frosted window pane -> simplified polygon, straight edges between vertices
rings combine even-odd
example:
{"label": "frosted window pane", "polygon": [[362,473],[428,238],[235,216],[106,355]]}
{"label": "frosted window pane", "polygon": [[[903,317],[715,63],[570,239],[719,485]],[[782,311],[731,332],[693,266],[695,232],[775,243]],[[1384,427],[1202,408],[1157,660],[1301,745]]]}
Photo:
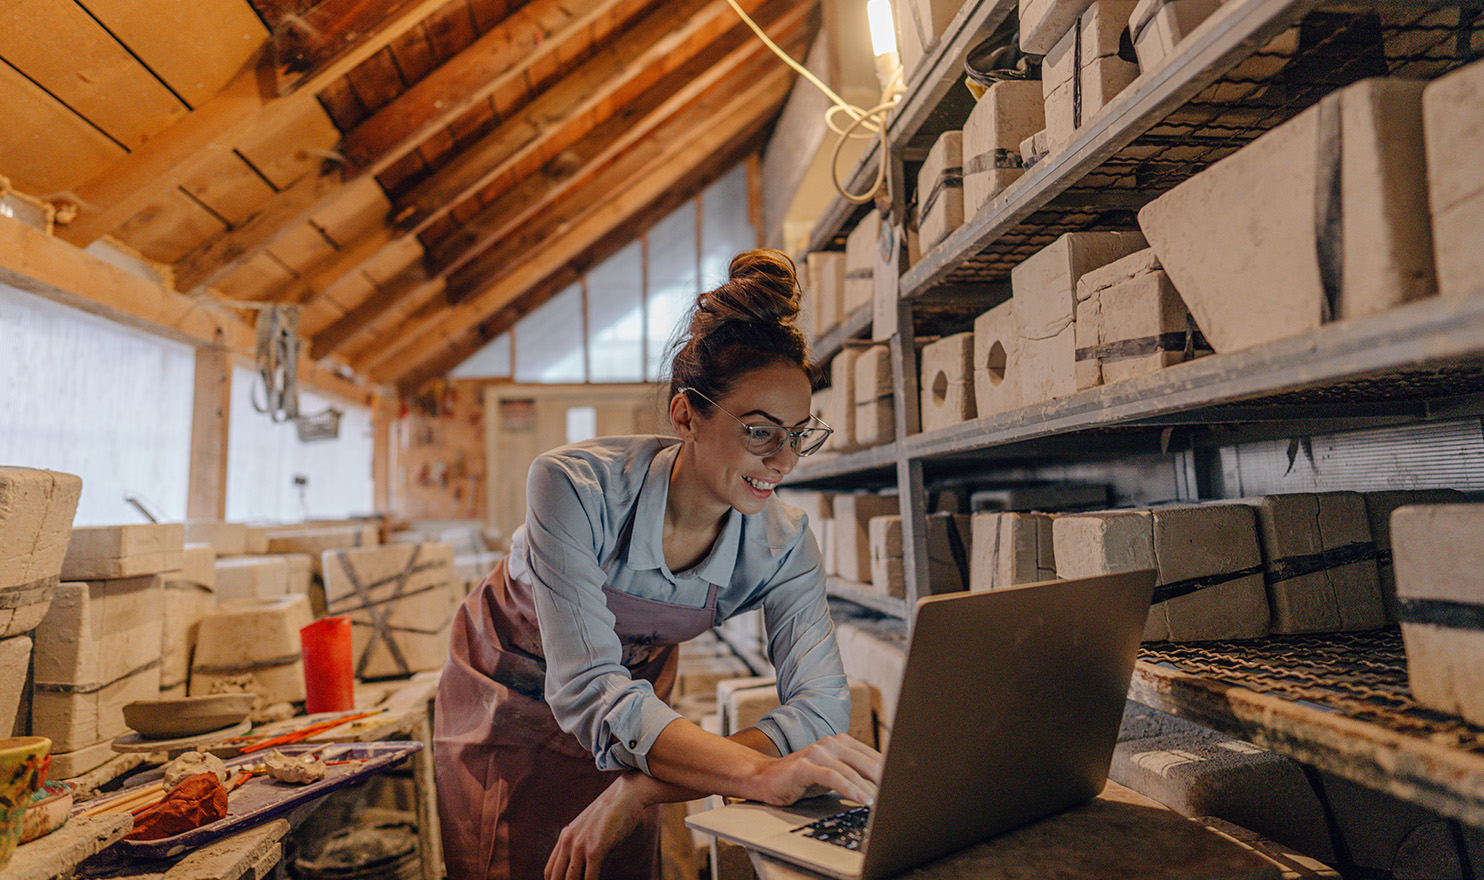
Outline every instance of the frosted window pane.
{"label": "frosted window pane", "polygon": [[[312,518],[336,518],[367,513],[373,509],[371,415],[369,409],[333,401],[334,407],[343,411],[337,439],[300,443],[294,422],[272,422],[266,414],[255,411],[252,400],[264,398],[256,371],[239,367],[233,371],[228,460],[227,515],[230,520],[294,521]],[[311,416],[333,404],[329,399],[301,389],[300,411]],[[294,486],[295,474],[309,478],[305,487]]]}
{"label": "frosted window pane", "polygon": [[573,284],[518,322],[514,329],[516,354],[515,379],[521,382],[582,382],[584,378],[583,356],[581,284]]}
{"label": "frosted window pane", "polygon": [[569,407],[566,413],[566,443],[571,444],[597,437],[596,414],[596,409],[592,406]]}
{"label": "frosted window pane", "polygon": [[667,368],[665,354],[681,320],[692,306],[699,290],[697,272],[695,202],[688,202],[652,228],[648,235],[649,247],[649,360],[647,378],[658,379]]}
{"label": "frosted window pane", "polygon": [[590,380],[596,382],[635,382],[643,379],[642,349],[643,317],[642,305],[643,253],[641,242],[636,241],[588,272],[586,277],[590,336]]}
{"label": "frosted window pane", "polygon": [[701,289],[706,290],[716,288],[727,280],[730,261],[736,254],[756,247],[757,237],[749,216],[746,166],[740,165],[708,188],[701,197],[702,211],[702,244]]}
{"label": "frosted window pane", "polygon": [[511,337],[508,332],[502,334],[481,349],[451,372],[451,378],[481,379],[486,378],[508,378],[511,374],[510,355]]}
{"label": "frosted window pane", "polygon": [[126,495],[138,496],[163,520],[181,521],[186,513],[194,376],[194,350],[189,346],[139,331],[0,284],[0,336],[6,343],[0,383],[0,464],[57,470],[82,476],[83,488],[75,520],[79,526],[146,522],[145,517],[124,499]]}

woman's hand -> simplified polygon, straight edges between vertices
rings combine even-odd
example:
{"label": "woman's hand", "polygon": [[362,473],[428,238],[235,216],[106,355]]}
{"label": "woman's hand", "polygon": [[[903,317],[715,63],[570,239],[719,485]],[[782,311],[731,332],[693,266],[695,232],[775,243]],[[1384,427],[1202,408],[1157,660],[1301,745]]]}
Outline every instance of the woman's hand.
{"label": "woman's hand", "polygon": [[822,739],[805,748],[777,759],[762,769],[753,782],[757,789],[756,799],[778,806],[791,804],[803,797],[831,790],[850,800],[869,805],[874,803],[883,765],[883,756],[875,750],[844,733]]}
{"label": "woman's hand", "polygon": [[545,868],[544,880],[597,880],[602,864],[608,853],[633,831],[642,817],[644,808],[650,805],[640,796],[640,786],[633,784],[632,773],[626,773],[612,784],[563,829]]}

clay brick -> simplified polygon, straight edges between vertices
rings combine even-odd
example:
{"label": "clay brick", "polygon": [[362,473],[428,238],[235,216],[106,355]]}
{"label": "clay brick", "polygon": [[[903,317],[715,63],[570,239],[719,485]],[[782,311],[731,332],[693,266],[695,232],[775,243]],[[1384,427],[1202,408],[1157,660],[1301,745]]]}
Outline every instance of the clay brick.
{"label": "clay brick", "polygon": [[81,478],[67,473],[16,467],[0,467],[0,593],[12,607],[0,609],[0,639],[32,630],[43,617],[60,577],[72,530],[72,523],[82,486]]}
{"label": "clay brick", "polygon": [[1009,300],[985,312],[975,320],[973,374],[976,416],[984,417],[1019,408],[1021,404],[1018,365],[1019,334],[1014,311],[1014,300]]}
{"label": "clay brick", "polygon": [[905,597],[905,577],[903,557],[902,522],[900,515],[874,516],[869,522],[868,528],[870,547],[870,583],[877,592],[900,598]]}
{"label": "clay brick", "polygon": [[1078,283],[1076,333],[1076,377],[1079,390],[1155,372],[1167,366],[1211,352],[1179,296],[1149,250],[1141,251],[1085,275]]}
{"label": "clay brick", "polygon": [[[1445,504],[1402,507],[1391,515],[1391,532],[1397,588],[1412,696],[1434,710],[1460,716],[1474,724],[1484,724],[1484,633],[1465,625],[1448,625],[1448,609],[1476,610],[1484,601],[1484,504]],[[1451,616],[1467,618],[1467,613]]]}
{"label": "clay brick", "polygon": [[974,383],[974,353],[975,335],[972,331],[948,336],[924,347],[921,357],[921,430],[925,432],[953,426],[973,419],[977,415]]}
{"label": "clay brick", "polygon": [[864,216],[847,238],[844,291],[844,310],[841,316],[842,321],[862,308],[870,308],[874,300],[875,284],[875,272],[881,226],[879,213],[874,210]]}
{"label": "clay brick", "polygon": [[1024,173],[1024,163],[1020,148],[1021,142],[1046,127],[1040,85],[1034,80],[1010,80],[993,84],[978,101],[964,124],[962,150],[964,173],[963,212],[966,219],[975,215],[997,194]]}
{"label": "clay brick", "polygon": [[962,224],[964,219],[963,133],[959,131],[948,131],[940,135],[922,164],[917,180],[919,244],[923,250],[931,249]]}
{"label": "clay brick", "polygon": [[832,380],[828,399],[834,414],[832,421],[828,416],[824,419],[835,430],[830,440],[831,448],[837,451],[845,451],[855,448],[855,366],[862,350],[855,347],[846,347],[836,354],[830,363]]}
{"label": "clay brick", "polygon": [[979,513],[972,516],[972,543],[970,591],[980,592],[1057,578],[1052,537],[1052,516],[1034,513]]}
{"label": "clay brick", "polygon": [[72,580],[133,577],[180,569],[185,527],[179,523],[169,524],[145,524],[73,528],[62,570],[62,578]]}
{"label": "clay brick", "polygon": [[[1368,629],[1384,625],[1385,613],[1374,556],[1374,547],[1363,497],[1353,492],[1275,494],[1247,500],[1256,509],[1272,615],[1273,633],[1325,632]],[[1339,564],[1347,554],[1358,561]],[[1327,562],[1321,556],[1326,554],[1336,557]]]}
{"label": "clay brick", "polygon": [[1075,327],[1077,283],[1084,274],[1147,246],[1142,235],[1132,232],[1067,233],[1011,270],[1015,319],[1018,328],[1017,361],[1022,405],[1029,405],[1076,392],[1077,388],[1075,368]]}
{"label": "clay brick", "polygon": [[857,582],[869,581],[871,560],[870,554],[869,523],[873,517],[901,514],[898,497],[867,494],[844,493],[834,496],[834,539],[836,571],[842,579]]}
{"label": "clay brick", "polygon": [[1134,0],[1094,0],[1076,22],[1050,49],[1043,60],[1042,84],[1047,149],[1054,154],[1067,146],[1081,127],[1138,76],[1138,65],[1119,57],[1120,39],[1135,5]]}
{"label": "clay brick", "polygon": [[248,554],[248,528],[246,524],[204,519],[195,519],[184,522],[186,543],[205,543],[211,545],[217,556],[232,556]]}
{"label": "clay brick", "polygon": [[161,574],[164,592],[162,625],[160,691],[171,696],[185,696],[188,679],[191,653],[194,647],[199,622],[217,603],[215,588],[216,577],[215,554],[210,544],[187,544],[184,550],[182,571]]}
{"label": "clay brick", "polygon": [[889,442],[894,439],[895,429],[892,392],[891,359],[888,345],[872,345],[862,350],[855,362],[854,379],[854,420],[853,447],[870,447]]}
{"label": "clay brick", "polygon": [[268,702],[298,702],[306,698],[299,630],[313,621],[307,596],[285,595],[276,598],[232,601],[218,606],[200,621],[197,647],[193,659],[189,691],[191,695],[209,694],[214,683],[242,676],[252,676],[251,690],[264,696]]}
{"label": "clay brick", "polygon": [[438,543],[327,551],[322,557],[328,613],[351,617],[357,678],[376,678],[442,668],[447,658],[449,633],[455,611],[463,597],[453,570],[453,545]]}
{"label": "clay brick", "polygon": [[[1435,291],[1431,236],[1426,221],[1427,195],[1422,162],[1421,83],[1397,79],[1366,80],[1339,91],[1156,199],[1139,212],[1139,221],[1162,265],[1216,352],[1230,351],[1313,330],[1330,316],[1353,317],[1379,312]],[[1339,164],[1341,221],[1325,238],[1336,245],[1339,291],[1332,309],[1321,279],[1319,233],[1315,218],[1321,153]],[[1339,147],[1321,152],[1321,120],[1332,120]],[[1248,234],[1233,237],[1232,229],[1248,230]]]}

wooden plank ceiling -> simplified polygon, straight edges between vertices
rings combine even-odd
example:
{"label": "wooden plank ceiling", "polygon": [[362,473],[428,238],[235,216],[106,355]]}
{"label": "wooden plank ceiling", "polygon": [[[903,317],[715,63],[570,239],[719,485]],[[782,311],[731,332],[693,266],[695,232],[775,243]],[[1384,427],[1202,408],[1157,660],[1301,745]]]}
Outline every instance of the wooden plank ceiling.
{"label": "wooden plank ceiling", "polygon": [[[447,371],[760,146],[793,81],[793,74],[748,31],[724,0],[197,0],[13,0],[0,13],[0,103],[24,124],[0,130],[0,172],[15,188],[76,212],[56,233],[80,247],[107,236],[172,269],[176,290],[240,301],[297,304],[313,356],[339,361],[370,380],[410,389]],[[785,50],[800,58],[818,30],[817,0],[738,0]]]}

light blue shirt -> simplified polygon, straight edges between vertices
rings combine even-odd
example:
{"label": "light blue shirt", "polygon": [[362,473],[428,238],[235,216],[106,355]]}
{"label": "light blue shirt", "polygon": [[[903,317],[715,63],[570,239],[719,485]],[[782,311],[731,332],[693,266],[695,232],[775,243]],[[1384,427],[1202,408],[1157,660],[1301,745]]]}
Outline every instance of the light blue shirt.
{"label": "light blue shirt", "polygon": [[[559,724],[593,752],[599,770],[634,768],[648,772],[646,756],[658,734],[679,715],[656,696],[650,683],[630,677],[602,586],[654,601],[704,608],[711,584],[718,584],[717,621],[762,607],[769,657],[776,670],[781,704],[756,723],[784,755],[849,727],[848,690],[827,607],[821,554],[803,513],[770,497],[759,514],[744,515],[732,509],[708,556],[689,570],[672,574],[664,560],[662,536],[670,473],[681,445],[674,437],[606,437],[565,447],[538,456],[528,472],[526,523],[513,534],[508,573],[532,588],[546,663],[545,696]],[[627,546],[620,546],[620,532],[631,512],[635,514]],[[616,552],[609,576],[600,565]]]}

